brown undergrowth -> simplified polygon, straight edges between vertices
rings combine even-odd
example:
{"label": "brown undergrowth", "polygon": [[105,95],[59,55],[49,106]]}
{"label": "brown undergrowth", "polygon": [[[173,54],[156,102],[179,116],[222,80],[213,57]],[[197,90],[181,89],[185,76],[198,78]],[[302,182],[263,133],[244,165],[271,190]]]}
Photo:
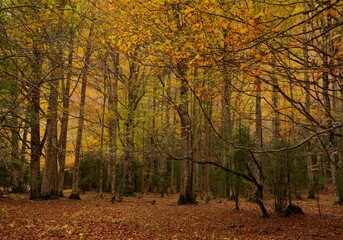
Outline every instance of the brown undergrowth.
{"label": "brown undergrowth", "polygon": [[156,195],[146,195],[141,198],[135,197],[125,198],[122,202],[111,204],[109,194],[101,199],[96,199],[96,193],[88,193],[81,196],[82,201],[71,200],[67,198],[49,201],[29,201],[27,195],[10,195],[0,198],[0,239],[150,239],[343,239],[343,207],[333,205],[333,198],[329,195],[320,195],[320,213],[317,200],[303,200],[295,202],[303,209],[305,215],[294,215],[287,217],[273,213],[272,202],[265,203],[270,213],[270,219],[263,219],[256,204],[245,201],[240,202],[241,210],[236,212],[234,202],[223,199],[215,199],[208,203],[201,202],[197,205],[180,206],[176,204],[178,196],[172,195],[160,198]]}

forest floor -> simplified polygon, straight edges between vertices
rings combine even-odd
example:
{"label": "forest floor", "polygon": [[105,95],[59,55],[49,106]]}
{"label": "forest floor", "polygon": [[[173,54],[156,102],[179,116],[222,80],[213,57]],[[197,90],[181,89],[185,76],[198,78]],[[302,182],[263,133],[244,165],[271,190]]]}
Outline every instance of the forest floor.
{"label": "forest floor", "polygon": [[98,200],[96,193],[88,193],[81,196],[81,201],[64,198],[48,201],[28,201],[28,195],[6,195],[0,198],[0,239],[121,239],[343,239],[343,207],[333,205],[332,195],[324,194],[319,196],[320,201],[307,199],[294,202],[302,208],[305,215],[292,215],[288,217],[274,213],[272,200],[266,203],[270,215],[270,219],[263,219],[256,204],[242,200],[240,204],[241,210],[236,212],[234,202],[223,199],[215,199],[207,203],[201,201],[196,205],[176,205],[178,195],[171,195],[161,198],[157,195],[145,195],[141,198],[135,197],[125,198],[122,202],[111,204],[109,194]]}

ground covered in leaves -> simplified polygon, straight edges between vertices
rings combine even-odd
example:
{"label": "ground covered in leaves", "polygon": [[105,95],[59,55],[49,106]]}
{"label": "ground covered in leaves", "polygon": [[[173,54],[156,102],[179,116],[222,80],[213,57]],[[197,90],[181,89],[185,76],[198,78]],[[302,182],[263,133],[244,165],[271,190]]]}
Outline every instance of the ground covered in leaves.
{"label": "ground covered in leaves", "polygon": [[304,200],[295,202],[303,209],[305,215],[292,215],[288,217],[273,213],[272,202],[267,202],[267,207],[270,212],[270,219],[263,219],[256,204],[245,201],[240,202],[241,210],[235,211],[234,202],[223,199],[215,199],[208,203],[199,202],[196,206],[182,206],[176,205],[178,195],[172,195],[162,198],[152,195],[146,195],[140,198],[136,197],[126,198],[120,203],[111,204],[109,194],[98,200],[96,193],[88,193],[81,196],[81,201],[65,198],[49,201],[29,201],[27,195],[6,195],[0,198],[0,239],[115,239],[343,239],[343,207],[334,206],[331,195],[321,195],[319,203],[315,200]]}

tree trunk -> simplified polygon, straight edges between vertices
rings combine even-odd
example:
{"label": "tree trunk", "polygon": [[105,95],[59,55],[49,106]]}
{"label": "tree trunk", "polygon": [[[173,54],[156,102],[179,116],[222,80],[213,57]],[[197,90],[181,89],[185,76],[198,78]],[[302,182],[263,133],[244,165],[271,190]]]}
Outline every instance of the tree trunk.
{"label": "tree trunk", "polygon": [[84,114],[86,94],[87,83],[88,73],[90,62],[90,58],[92,51],[92,35],[93,31],[94,23],[92,23],[89,32],[85,54],[84,66],[81,73],[82,82],[81,89],[81,97],[80,102],[79,115],[77,133],[75,149],[75,159],[73,171],[72,184],[72,192],[69,197],[71,199],[75,199],[80,200],[79,191],[79,170],[81,151],[84,120]]}
{"label": "tree trunk", "polygon": [[255,194],[256,199],[257,203],[258,204],[260,208],[262,213],[262,217],[265,218],[269,218],[268,212],[267,211],[264,205],[263,200],[263,189],[262,185],[258,185]]}
{"label": "tree trunk", "polygon": [[128,106],[128,115],[125,124],[125,157],[123,165],[124,187],[124,193],[126,196],[130,196],[134,195],[134,175],[133,169],[135,149],[134,141],[135,125],[135,121],[134,119],[135,115],[135,111],[137,107],[139,99],[138,94],[138,74],[139,68],[136,62],[130,61],[130,76],[127,83],[128,92],[127,96]]}
{"label": "tree trunk", "polygon": [[177,69],[179,74],[180,84],[180,96],[181,104],[177,107],[177,111],[181,122],[181,140],[182,144],[181,148],[183,161],[182,159],[181,166],[182,166],[181,171],[180,194],[178,202],[180,204],[196,204],[193,182],[194,172],[194,168],[192,148],[192,143],[191,122],[188,110],[188,84],[186,76],[186,64],[182,61],[178,63]]}
{"label": "tree trunk", "polygon": [[[18,121],[16,117],[13,117],[13,123],[12,121],[13,126],[11,129],[11,155],[12,161],[11,159],[12,167],[11,165],[12,173],[12,192],[15,193],[20,193],[24,192],[23,183],[23,160],[19,154],[19,134]],[[25,145],[25,143],[22,144]]]}
{"label": "tree trunk", "polygon": [[272,73],[273,75],[271,76],[272,88],[273,88],[272,93],[272,106],[274,111],[274,115],[272,119],[272,137],[273,141],[278,141],[280,138],[280,120],[278,111],[279,107],[278,85],[278,80],[276,76],[275,75],[277,70],[276,67],[276,63],[274,59],[271,66],[275,69]]}
{"label": "tree trunk", "polygon": [[[303,39],[304,43],[303,51],[304,61],[305,72],[304,73],[304,80],[306,88],[305,108],[307,113],[310,114],[311,108],[311,97],[310,93],[311,89],[311,85],[309,75],[309,61],[308,42],[307,37],[305,34]],[[313,173],[312,168],[313,168],[312,163],[312,158],[311,154],[306,156],[307,168],[308,190],[308,198],[310,199],[314,199],[315,197],[315,193]],[[311,150],[311,144],[307,142],[306,147],[306,151],[309,153]],[[303,31],[306,33],[308,30],[306,25],[304,25]]]}
{"label": "tree trunk", "polygon": [[[222,132],[222,136],[228,141],[232,142],[233,125],[233,121],[231,109],[232,97],[232,71],[229,66],[230,60],[227,53],[229,50],[229,43],[224,42],[224,48],[223,50],[225,55],[224,62],[223,71],[222,69],[224,79],[223,86],[222,113],[221,111],[222,117],[221,126]],[[223,141],[222,154],[223,164],[231,168],[233,167],[232,148],[227,142]],[[233,184],[234,179],[232,174],[227,173],[227,194],[229,198],[233,196],[234,193]],[[228,33],[225,29],[223,33],[225,39],[228,35]]]}
{"label": "tree trunk", "polygon": [[26,186],[24,184],[24,174],[23,169],[25,161],[26,163],[27,140],[28,136],[28,132],[25,124],[24,128],[24,132],[22,138],[22,142],[20,156],[22,166],[21,167],[19,177],[21,182],[21,186],[18,188],[21,189],[21,187],[23,192],[26,191]]}
{"label": "tree trunk", "polygon": [[255,141],[256,147],[257,149],[261,149],[263,144],[262,143],[262,106],[261,99],[262,101],[261,92],[261,81],[260,77],[256,77],[255,80],[256,93],[255,106]]}
{"label": "tree trunk", "polygon": [[331,173],[332,181],[334,188],[334,193],[335,201],[334,203],[338,205],[343,205],[343,188],[342,183],[343,185],[342,162],[341,155],[338,151],[334,151],[336,152],[331,153],[329,157],[330,157],[331,169]]}
{"label": "tree trunk", "polygon": [[133,113],[131,112],[128,117],[125,124],[126,132],[126,136],[125,157],[123,170],[124,180],[124,195],[129,196],[135,195],[134,194],[134,189],[133,174],[134,152],[135,151],[134,144],[134,120]]}
{"label": "tree trunk", "polygon": [[46,130],[47,134],[46,147],[46,155],[43,174],[41,190],[42,197],[45,199],[51,199],[58,198],[59,194],[58,187],[58,181],[57,158],[58,151],[57,144],[57,133],[58,93],[58,89],[60,77],[64,75],[61,70],[62,64],[60,57],[62,56],[57,56],[51,64],[53,69],[51,77],[52,78],[49,82],[50,92],[48,107],[47,116]]}
{"label": "tree trunk", "polygon": [[108,118],[109,126],[109,171],[110,175],[108,176],[110,180],[110,187],[112,198],[112,203],[119,200],[117,195],[116,186],[116,172],[117,150],[117,139],[118,117],[118,80],[120,72],[119,53],[112,50],[110,54],[111,54],[112,61],[114,69],[114,73],[115,73],[113,78],[109,78],[110,83],[109,84],[109,95],[108,104],[109,120]]}
{"label": "tree trunk", "polygon": [[[166,140],[165,145],[165,149],[170,149],[171,141],[171,131],[170,133],[171,126],[171,122],[170,105],[166,103],[165,111],[166,115],[165,118],[165,122],[167,131],[165,132]],[[169,192],[171,193],[175,193],[176,191],[176,187],[174,169],[174,162],[173,158],[169,158],[167,157],[166,161],[168,162],[169,160],[170,164],[170,171]],[[165,92],[168,100],[174,99],[173,98],[171,94],[171,76],[172,72],[168,70],[167,75],[167,77],[165,87]],[[174,113],[174,119],[175,117],[175,111]]]}
{"label": "tree trunk", "polygon": [[338,151],[334,153],[335,162],[336,160],[337,164],[336,179],[336,183],[337,189],[336,188],[337,193],[336,195],[338,196],[335,203],[339,205],[343,205],[343,173],[342,166],[343,168],[342,153],[339,151]]}
{"label": "tree trunk", "polygon": [[[158,186],[160,195],[163,199],[167,186],[166,185],[166,173],[167,169],[166,165],[167,163],[166,159],[167,160],[165,156],[160,156],[158,160],[159,161],[158,172]],[[162,100],[161,104],[155,114],[159,114],[161,116],[160,120],[161,124],[165,124],[167,127],[169,124],[169,119],[167,120],[164,119],[170,116],[169,115],[168,109],[169,110],[166,103],[166,98],[162,98]],[[165,94],[165,78],[168,77],[168,73],[165,73],[162,79],[161,77],[160,80],[163,84],[162,92],[162,96],[166,95]],[[157,88],[158,87],[154,87],[153,101],[153,105],[158,105],[157,96]],[[165,150],[168,145],[168,136],[164,136],[163,142],[163,146]],[[154,130],[157,136],[157,130]],[[156,85],[157,86],[157,82]]]}
{"label": "tree trunk", "polygon": [[[203,120],[204,121],[203,125],[204,131],[204,140],[203,144],[202,149],[204,149],[204,157],[209,160],[212,156],[212,139],[211,128],[210,124],[212,121],[212,98],[208,95],[203,101],[204,110],[206,115]],[[206,163],[203,167],[203,187],[205,199],[207,201],[209,201],[211,197],[210,180],[210,166]],[[211,89],[213,88],[212,84],[208,83],[209,84],[208,88]],[[226,116],[231,119],[231,114],[228,115],[230,116]]]}
{"label": "tree trunk", "polygon": [[315,195],[314,180],[313,172],[312,167],[313,169],[312,160],[312,156],[310,152],[306,157],[307,166],[308,190],[308,198],[311,199],[315,199]]}
{"label": "tree trunk", "polygon": [[[289,165],[289,160],[282,158],[283,159],[277,158],[279,159],[274,159],[273,164],[273,170],[276,174],[275,184],[275,211],[280,212],[284,211],[287,204],[287,190],[290,189],[285,186],[290,186],[290,182],[288,181],[290,172]],[[273,70],[270,77],[272,86],[272,106],[273,110],[272,125],[272,143],[275,149],[280,147],[280,129],[279,106],[279,97],[278,93],[279,85],[278,80],[276,75],[278,71],[275,58],[271,63]],[[291,201],[291,198],[289,196],[289,201]],[[290,196],[290,190],[288,195]],[[262,142],[260,147],[262,147]],[[287,164],[284,162],[287,161]]]}
{"label": "tree trunk", "polygon": [[[259,76],[258,75],[255,79],[256,96],[255,97],[255,143],[256,149],[261,150],[263,145],[262,128],[262,107],[261,84],[261,80]],[[261,163],[260,158],[260,154],[256,154],[256,161],[254,162],[256,167],[255,172],[256,177],[258,184],[262,185],[263,179],[263,175]],[[259,193],[259,196],[263,196],[263,194]],[[257,189],[258,192],[262,189]],[[261,197],[261,201],[263,200]]]}
{"label": "tree trunk", "polygon": [[64,63],[63,56],[62,38],[63,26],[63,9],[65,2],[60,0],[57,10],[59,13],[60,17],[56,25],[52,27],[50,34],[49,43],[51,44],[49,49],[51,69],[51,78],[49,82],[49,86],[50,90],[48,106],[46,129],[47,138],[46,143],[46,155],[43,174],[41,190],[43,199],[51,199],[58,198],[60,193],[58,188],[59,184],[58,165],[57,163],[59,150],[58,139],[58,110],[59,86],[64,80],[64,71],[63,67]]}
{"label": "tree trunk", "polygon": [[66,79],[62,81],[62,99],[63,111],[62,115],[60,133],[58,145],[58,155],[59,171],[58,188],[59,196],[63,198],[63,191],[65,171],[66,152],[67,144],[68,127],[69,119],[69,108],[70,90],[72,74],[73,57],[74,49],[74,30],[71,30],[71,34],[69,42],[69,48],[68,63]]}
{"label": "tree trunk", "polygon": [[[107,97],[106,93],[108,82],[108,77],[107,70],[106,68],[104,75],[104,84],[102,109],[101,122],[101,131],[100,148],[99,167],[99,187],[98,191],[99,191],[98,197],[101,198],[103,198],[103,172],[104,152],[104,143],[105,127],[105,123],[106,107]],[[109,153],[109,155],[111,151],[110,149]]]}
{"label": "tree trunk", "polygon": [[42,56],[35,45],[33,53],[33,59],[32,66],[33,72],[32,87],[30,90],[30,99],[31,111],[30,118],[31,136],[31,140],[30,144],[31,150],[30,175],[31,173],[30,192],[30,199],[36,199],[40,198],[40,166],[41,148],[42,150],[40,135],[40,93],[41,79]]}
{"label": "tree trunk", "polygon": [[[328,136],[327,134],[328,142],[328,146],[323,146],[333,152],[337,152],[337,147],[334,130],[331,129],[334,123],[334,119],[332,116],[331,100],[330,91],[330,71],[332,71],[330,68],[330,64],[333,47],[332,37],[329,31],[332,26],[332,16],[329,14],[327,14],[325,19],[323,19],[324,25],[323,45],[322,54],[323,63],[322,84],[322,88],[323,104],[325,112],[326,127],[328,130]],[[335,202],[338,204],[343,197],[343,195],[340,197],[339,184],[337,172],[337,167],[339,163],[338,155],[336,154],[330,156],[330,153],[328,156],[331,164],[332,180],[334,186],[334,190]],[[330,0],[325,3],[329,6],[331,6],[331,0]],[[330,8],[327,10],[331,10],[331,7]]]}

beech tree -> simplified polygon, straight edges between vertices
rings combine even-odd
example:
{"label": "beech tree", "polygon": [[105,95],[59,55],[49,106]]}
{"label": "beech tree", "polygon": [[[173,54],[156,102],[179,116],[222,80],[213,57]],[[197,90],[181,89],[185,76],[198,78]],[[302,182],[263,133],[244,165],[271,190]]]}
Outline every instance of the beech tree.
{"label": "beech tree", "polygon": [[[180,204],[196,204],[196,192],[201,191],[207,200],[217,196],[234,197],[239,209],[239,196],[247,195],[256,201],[264,217],[269,217],[264,204],[265,191],[271,191],[274,198],[276,210],[284,210],[302,190],[307,190],[310,198],[315,198],[319,177],[326,176],[334,185],[337,204],[342,202],[342,153],[340,147],[342,140],[342,83],[342,6],[339,0],[323,1],[302,1],[282,0],[277,3],[270,1],[223,1],[205,0],[197,2],[185,1],[118,1],[83,2],[79,1],[3,2],[0,49],[1,53],[0,78],[5,85],[0,128],[6,151],[4,159],[12,162],[13,189],[20,188],[21,169],[25,168],[24,158],[30,161],[30,198],[52,198],[62,195],[65,169],[69,167],[66,156],[73,151],[75,159],[72,197],[79,198],[79,163],[85,151],[89,157],[100,150],[101,169],[107,167],[108,183],[113,201],[119,200],[120,193],[131,197],[137,191],[160,191],[162,197],[169,186],[170,193],[178,191]],[[44,158],[44,170],[39,167]],[[31,156],[25,155],[26,147]],[[301,180],[307,178],[308,184]],[[102,193],[101,180],[99,189]]]}
{"label": "beech tree", "polygon": [[75,147],[75,158],[73,172],[73,177],[72,192],[68,198],[75,199],[80,199],[79,192],[79,170],[81,153],[82,141],[84,123],[85,113],[84,114],[85,108],[86,93],[88,76],[91,60],[93,35],[94,27],[95,22],[91,22],[91,23],[86,41],[86,45],[84,59],[84,65],[80,74],[81,82],[80,105],[79,110],[78,123],[76,140]]}

